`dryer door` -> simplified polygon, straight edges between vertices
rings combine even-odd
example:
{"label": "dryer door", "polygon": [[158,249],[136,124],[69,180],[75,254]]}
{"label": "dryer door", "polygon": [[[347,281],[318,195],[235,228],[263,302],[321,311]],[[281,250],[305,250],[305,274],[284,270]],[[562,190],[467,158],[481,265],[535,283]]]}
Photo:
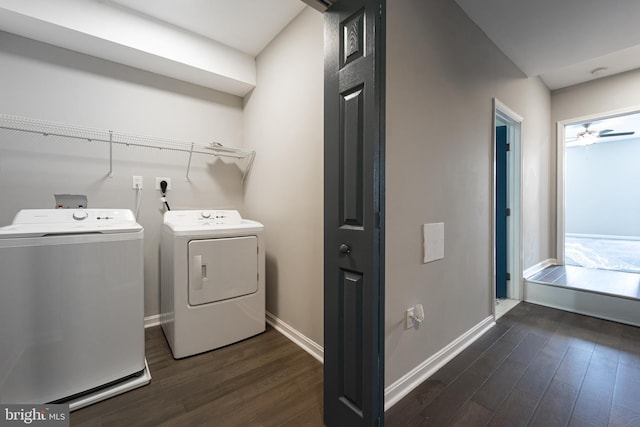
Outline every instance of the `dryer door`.
{"label": "dryer door", "polygon": [[258,286],[258,244],[256,236],[242,236],[244,237],[222,238],[190,241],[188,246],[189,268],[189,283],[188,298],[189,304],[193,306],[225,300],[257,292]]}

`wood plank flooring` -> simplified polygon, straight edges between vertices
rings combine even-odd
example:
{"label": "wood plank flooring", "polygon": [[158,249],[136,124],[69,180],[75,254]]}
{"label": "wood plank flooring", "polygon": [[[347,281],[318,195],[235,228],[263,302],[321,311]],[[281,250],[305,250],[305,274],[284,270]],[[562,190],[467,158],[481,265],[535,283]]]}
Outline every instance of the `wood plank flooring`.
{"label": "wood plank flooring", "polygon": [[[494,327],[386,413],[385,426],[496,426],[500,427],[533,426],[553,427],[640,426],[640,328],[615,323],[525,303],[520,304],[500,319]],[[70,414],[73,426],[322,426],[322,365],[272,328],[257,337],[211,352],[175,361],[159,327],[146,330],[147,358],[153,378],[151,384]]]}
{"label": "wood plank flooring", "polygon": [[210,352],[179,360],[173,358],[160,327],[146,329],[146,355],[152,377],[151,384],[71,413],[71,426],[78,426],[296,426],[322,426],[322,364],[269,326],[266,332],[250,339]]}
{"label": "wood plank flooring", "polygon": [[460,426],[464,427],[485,426],[509,427],[522,426],[567,426],[571,427],[618,426],[640,427],[640,328],[625,325],[526,303],[521,303],[498,321],[497,325],[388,411],[385,417],[385,426]]}

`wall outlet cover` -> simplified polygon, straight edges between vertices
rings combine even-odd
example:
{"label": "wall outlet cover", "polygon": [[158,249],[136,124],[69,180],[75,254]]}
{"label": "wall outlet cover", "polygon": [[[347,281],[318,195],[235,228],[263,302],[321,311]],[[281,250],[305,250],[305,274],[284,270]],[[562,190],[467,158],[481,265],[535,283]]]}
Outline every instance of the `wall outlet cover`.
{"label": "wall outlet cover", "polygon": [[405,329],[410,329],[414,327],[414,319],[415,311],[414,307],[407,309],[405,313]]}
{"label": "wall outlet cover", "polygon": [[132,189],[142,189],[143,187],[143,177],[141,176],[133,176],[132,179]]}

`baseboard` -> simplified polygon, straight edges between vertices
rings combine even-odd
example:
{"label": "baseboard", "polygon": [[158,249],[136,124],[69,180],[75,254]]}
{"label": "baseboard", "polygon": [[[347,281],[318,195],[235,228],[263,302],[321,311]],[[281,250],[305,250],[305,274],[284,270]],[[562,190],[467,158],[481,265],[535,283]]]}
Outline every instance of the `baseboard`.
{"label": "baseboard", "polygon": [[269,325],[285,336],[316,359],[322,363],[324,359],[324,348],[294,328],[267,311],[266,314],[266,320]]}
{"label": "baseboard", "polygon": [[426,360],[392,384],[385,388],[385,412],[446,364],[465,349],[487,331],[495,325],[494,316],[492,315],[486,318],[462,335],[438,352]]}
{"label": "baseboard", "polygon": [[160,314],[155,314],[157,315],[152,315],[144,317],[144,329],[148,328],[161,325],[160,324]]}
{"label": "baseboard", "polygon": [[529,268],[524,271],[523,272],[523,277],[526,279],[543,270],[548,267],[553,265],[557,265],[557,260],[555,259],[551,259],[551,258],[542,261]]}
{"label": "baseboard", "polygon": [[[314,358],[323,363],[324,351],[323,347],[316,343],[294,328],[281,320],[269,312],[266,312],[266,322],[301,348],[313,356]],[[160,314],[147,316],[144,319],[144,329],[160,325]]]}

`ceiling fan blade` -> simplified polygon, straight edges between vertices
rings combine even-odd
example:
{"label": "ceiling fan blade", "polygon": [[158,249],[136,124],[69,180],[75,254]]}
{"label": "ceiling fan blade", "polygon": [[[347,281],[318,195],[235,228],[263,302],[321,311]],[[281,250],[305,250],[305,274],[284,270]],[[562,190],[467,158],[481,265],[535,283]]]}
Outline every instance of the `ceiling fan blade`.
{"label": "ceiling fan blade", "polygon": [[604,136],[606,134],[613,132],[613,129],[606,129],[602,130],[598,132],[598,136]]}
{"label": "ceiling fan blade", "polygon": [[623,136],[632,135],[636,133],[633,131],[629,131],[631,132],[623,132],[611,133],[601,134],[598,136],[603,137],[608,137]]}

